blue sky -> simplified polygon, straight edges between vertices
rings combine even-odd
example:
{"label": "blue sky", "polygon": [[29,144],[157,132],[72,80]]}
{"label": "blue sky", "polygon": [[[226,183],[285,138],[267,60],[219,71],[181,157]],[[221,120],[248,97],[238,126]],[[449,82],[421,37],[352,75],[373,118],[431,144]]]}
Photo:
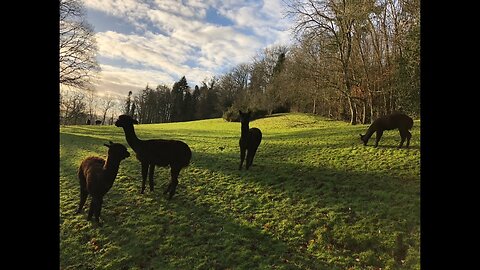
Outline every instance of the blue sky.
{"label": "blue sky", "polygon": [[98,48],[98,60],[102,70],[95,84],[97,92],[111,94],[125,97],[129,91],[137,92],[143,89],[147,84],[154,87],[160,84],[171,85],[185,75],[192,88],[206,79],[223,74],[238,64],[252,61],[253,57],[267,47],[274,45],[287,45],[291,43],[290,22],[284,18],[284,6],[281,0],[247,1],[221,0],[84,0],[87,13],[87,20],[95,29]]}

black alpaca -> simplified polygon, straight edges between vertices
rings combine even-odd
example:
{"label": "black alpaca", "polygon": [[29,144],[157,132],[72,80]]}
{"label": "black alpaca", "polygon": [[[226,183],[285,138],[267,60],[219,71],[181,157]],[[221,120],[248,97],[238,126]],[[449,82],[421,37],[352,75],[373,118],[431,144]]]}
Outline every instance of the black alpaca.
{"label": "black alpaca", "polygon": [[88,214],[87,220],[90,220],[93,214],[95,216],[95,220],[99,223],[99,219],[104,195],[109,191],[113,184],[119,169],[120,162],[131,155],[129,153],[124,145],[109,141],[110,144],[103,144],[110,149],[108,149],[108,155],[106,160],[99,157],[89,157],[83,160],[80,165],[78,171],[78,175],[80,186],[80,201],[77,213],[81,212],[89,194],[91,195],[91,202]]}
{"label": "black alpaca", "polygon": [[401,137],[401,141],[398,148],[402,147],[406,138],[407,140],[406,147],[408,148],[410,143],[411,135],[409,131],[413,126],[413,119],[406,115],[402,113],[392,113],[392,114],[378,118],[370,125],[365,135],[360,134],[360,137],[366,147],[368,141],[374,132],[376,132],[375,147],[377,147],[380,140],[385,130],[389,130],[398,129]]}
{"label": "black alpaca", "polygon": [[259,128],[253,128],[249,129],[249,124],[251,112],[243,113],[239,110],[240,119],[241,123],[241,136],[239,141],[240,149],[240,161],[239,170],[241,170],[245,157],[245,152],[247,152],[246,161],[246,167],[247,171],[252,164],[255,155],[262,138],[262,134]]}
{"label": "black alpaca", "polygon": [[174,140],[153,139],[151,140],[141,140],[136,136],[133,124],[138,124],[138,121],[127,115],[122,115],[116,120],[115,125],[118,127],[122,127],[124,131],[126,139],[130,147],[135,151],[137,159],[140,161],[142,168],[142,187],[141,192],[143,195],[146,185],[147,173],[149,176],[149,183],[150,191],[154,191],[154,183],[153,178],[155,169],[155,165],[163,167],[170,165],[171,171],[171,180],[167,188],[164,193],[169,193],[169,199],[171,199],[175,193],[176,188],[178,184],[178,177],[181,169],[189,165],[192,154],[188,145],[182,141]]}

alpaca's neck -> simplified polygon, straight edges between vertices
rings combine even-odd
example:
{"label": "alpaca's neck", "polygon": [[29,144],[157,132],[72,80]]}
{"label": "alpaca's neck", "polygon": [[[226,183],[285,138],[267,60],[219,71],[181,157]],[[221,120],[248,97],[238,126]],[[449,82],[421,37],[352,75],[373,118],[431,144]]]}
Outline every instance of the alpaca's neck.
{"label": "alpaca's neck", "polygon": [[142,141],[136,136],[133,125],[131,126],[123,127],[123,128],[127,142],[131,148],[132,148],[135,152],[138,147],[138,144]]}
{"label": "alpaca's neck", "polygon": [[367,130],[365,135],[365,139],[368,141],[373,134],[376,130],[373,126],[374,125],[370,125],[370,126]]}
{"label": "alpaca's neck", "polygon": [[103,168],[104,170],[104,179],[106,183],[112,185],[117,175],[119,169],[120,161],[121,160],[115,159],[110,158],[112,157],[107,157],[106,161]]}
{"label": "alpaca's neck", "polygon": [[244,139],[248,138],[249,128],[249,123],[242,123],[241,126],[241,138],[246,138]]}

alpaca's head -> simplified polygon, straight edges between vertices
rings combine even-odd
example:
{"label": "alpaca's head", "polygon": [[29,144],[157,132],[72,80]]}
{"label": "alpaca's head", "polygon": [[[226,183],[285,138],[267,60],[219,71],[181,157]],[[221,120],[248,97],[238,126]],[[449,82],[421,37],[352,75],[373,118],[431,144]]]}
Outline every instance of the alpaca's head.
{"label": "alpaca's head", "polygon": [[119,160],[122,160],[129,157],[131,155],[130,154],[127,150],[127,148],[123,145],[118,143],[114,143],[111,141],[109,141],[109,144],[104,144],[105,146],[109,148],[108,153],[109,158],[115,158]]}
{"label": "alpaca's head", "polygon": [[138,121],[132,118],[131,116],[127,115],[120,115],[118,119],[116,120],[115,125],[115,126],[119,127],[123,127],[130,126],[134,124],[138,124]]}
{"label": "alpaca's head", "polygon": [[249,110],[247,113],[243,113],[240,109],[239,111],[240,121],[243,124],[248,124],[250,120],[251,113]]}
{"label": "alpaca's head", "polygon": [[360,136],[360,138],[364,145],[365,147],[367,144],[368,140],[365,135],[359,134]]}

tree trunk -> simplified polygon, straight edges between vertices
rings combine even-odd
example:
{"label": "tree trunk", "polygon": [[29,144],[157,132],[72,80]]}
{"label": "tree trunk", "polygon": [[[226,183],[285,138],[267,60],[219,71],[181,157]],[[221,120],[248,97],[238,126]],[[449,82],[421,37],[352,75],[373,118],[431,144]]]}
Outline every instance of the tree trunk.
{"label": "tree trunk", "polygon": [[369,123],[373,122],[374,118],[374,112],[373,97],[373,93],[371,92],[369,92],[369,96],[370,112],[370,118],[368,123]]}
{"label": "tree trunk", "polygon": [[350,119],[350,124],[355,125],[357,124],[357,113],[355,104],[353,100],[350,96],[347,97],[348,101],[350,110],[350,115],[351,121]]}
{"label": "tree trunk", "polygon": [[367,102],[368,101],[364,100],[363,105],[362,116],[363,116],[362,120],[362,124],[366,124],[367,120]]}
{"label": "tree trunk", "polygon": [[106,115],[106,111],[103,116],[102,123],[102,125],[105,125]]}
{"label": "tree trunk", "polygon": [[390,90],[389,95],[390,93],[389,101],[390,99],[390,108],[389,113],[392,113],[396,108],[395,99],[394,95],[393,90]]}
{"label": "tree trunk", "polygon": [[386,93],[383,93],[384,105],[384,115],[388,115],[389,114],[388,109],[389,111],[389,106],[388,102],[387,95]]}

